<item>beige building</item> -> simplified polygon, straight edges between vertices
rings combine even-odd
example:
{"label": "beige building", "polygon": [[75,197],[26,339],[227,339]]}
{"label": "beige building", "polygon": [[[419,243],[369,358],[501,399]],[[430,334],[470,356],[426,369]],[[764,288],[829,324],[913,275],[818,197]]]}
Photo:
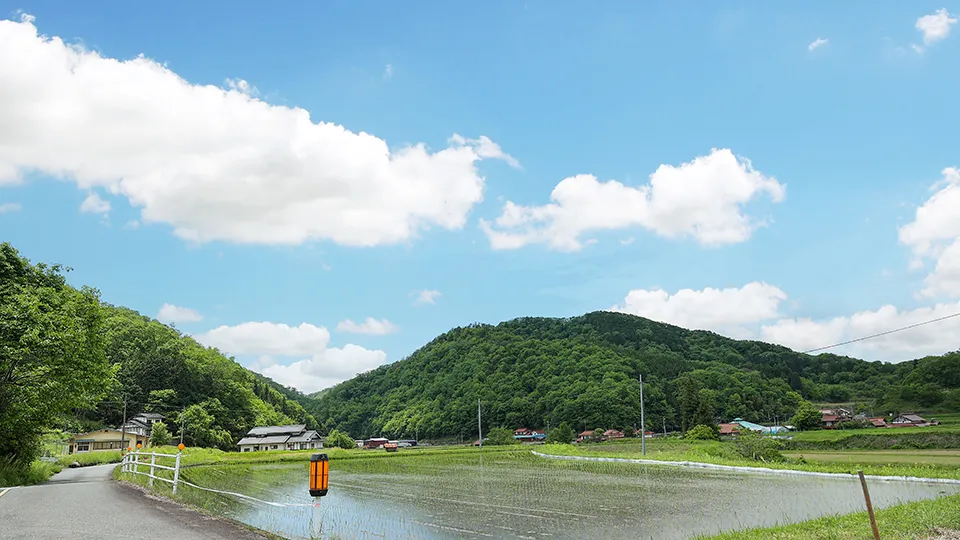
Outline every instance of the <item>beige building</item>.
{"label": "beige building", "polygon": [[105,450],[117,450],[128,447],[135,448],[137,443],[147,446],[148,439],[145,435],[131,432],[122,433],[116,429],[103,429],[81,434],[77,434],[70,438],[68,442],[70,454]]}
{"label": "beige building", "polygon": [[306,425],[298,425],[255,427],[236,444],[241,452],[279,450],[298,450],[323,448],[323,439],[316,431],[306,429]]}

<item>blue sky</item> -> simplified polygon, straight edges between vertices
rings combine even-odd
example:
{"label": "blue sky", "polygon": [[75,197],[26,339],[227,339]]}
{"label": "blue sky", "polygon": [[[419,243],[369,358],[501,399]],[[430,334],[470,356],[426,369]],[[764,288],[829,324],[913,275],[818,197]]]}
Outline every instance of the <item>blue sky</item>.
{"label": "blue sky", "polygon": [[[707,7],[661,2],[609,2],[587,9],[581,3],[530,1],[340,5],[305,3],[270,12],[254,2],[167,2],[160,6],[68,6],[59,1],[0,1],[0,115],[0,235],[33,261],[60,262],[75,268],[70,281],[99,287],[105,300],[157,316],[284,383],[310,392],[409,353],[452,326],[530,316],[568,316],[614,308],[685,326],[809,349],[960,312],[960,157],[956,141],[959,41],[956,2],[810,2],[795,6],[733,2]],[[959,318],[847,347],[838,352],[892,362],[955,350]]]}

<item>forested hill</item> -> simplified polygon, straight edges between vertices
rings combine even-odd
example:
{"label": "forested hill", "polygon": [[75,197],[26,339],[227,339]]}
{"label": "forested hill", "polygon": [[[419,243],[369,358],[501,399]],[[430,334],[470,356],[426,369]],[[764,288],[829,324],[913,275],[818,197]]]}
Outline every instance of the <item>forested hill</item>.
{"label": "forested hill", "polygon": [[0,245],[0,438],[0,459],[26,464],[39,452],[41,435],[50,428],[74,432],[121,424],[124,400],[128,415],[150,411],[166,414],[172,436],[177,437],[182,422],[186,444],[235,449],[235,441],[254,425],[295,423],[317,424],[298,401],[308,402],[308,398],[243,368],[239,364],[170,327],[132,310],[103,303],[95,289],[71,287],[63,277],[68,268],[29,263],[8,242]]}
{"label": "forested hill", "polygon": [[707,331],[692,331],[630,315],[608,312],[595,312],[572,318],[521,318],[495,325],[473,325],[455,329],[440,336],[405,359],[358,376],[320,394],[309,408],[326,430],[336,427],[355,436],[383,435],[432,437],[461,436],[465,439],[476,436],[477,398],[482,402],[484,427],[545,427],[567,421],[575,430],[632,426],[640,422],[638,377],[643,373],[647,428],[672,430],[702,418],[768,421],[789,419],[801,401],[863,401],[862,407],[876,414],[915,407],[953,409],[960,407],[960,353],[897,364],[864,361],[830,354],[811,356],[762,342],[733,340]]}

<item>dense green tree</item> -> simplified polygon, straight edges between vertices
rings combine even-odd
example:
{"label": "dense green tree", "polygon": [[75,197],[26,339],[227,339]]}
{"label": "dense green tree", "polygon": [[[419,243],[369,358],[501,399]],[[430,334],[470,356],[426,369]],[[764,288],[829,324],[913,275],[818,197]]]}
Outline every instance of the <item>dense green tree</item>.
{"label": "dense green tree", "polygon": [[822,424],[822,413],[811,403],[807,401],[803,401],[798,408],[795,414],[791,420],[791,424],[798,430],[809,430],[818,429]]}
{"label": "dense green tree", "polygon": [[357,444],[355,440],[347,434],[334,428],[324,439],[324,446],[332,448],[354,449],[357,448]]}
{"label": "dense green tree", "polygon": [[[228,431],[219,426],[214,415],[218,413],[222,414],[222,408],[218,400],[214,398],[201,404],[195,404],[187,407],[180,417],[178,424],[183,426],[182,436],[185,445],[213,448],[219,448],[223,450],[230,450],[235,449],[234,445],[235,441]],[[208,409],[212,410],[213,414]]]}
{"label": "dense green tree", "polygon": [[170,444],[172,440],[172,436],[169,431],[165,423],[161,422],[156,422],[151,426],[150,443],[154,446],[161,446]]}
{"label": "dense green tree", "polygon": [[498,427],[490,430],[484,442],[485,445],[506,445],[518,443],[514,436],[513,430],[506,428]]}
{"label": "dense green tree", "polygon": [[60,416],[70,410],[93,406],[111,389],[114,373],[105,355],[102,331],[103,317],[97,291],[89,288],[75,289],[66,284],[63,274],[67,269],[60,266],[32,265],[7,242],[0,245],[0,434],[0,458],[16,464],[26,464],[39,455],[41,437],[44,431],[56,425]]}
{"label": "dense green tree", "polygon": [[770,462],[776,462],[783,461],[784,458],[780,451],[784,445],[777,439],[773,439],[755,431],[745,430],[738,434],[735,446],[740,454],[746,458],[759,461]]}
{"label": "dense green tree", "polygon": [[694,440],[719,440],[717,429],[717,427],[703,424],[698,424],[689,430],[684,434],[684,438]]}
{"label": "dense green tree", "polygon": [[[603,426],[635,425],[640,420],[639,375],[643,375],[647,430],[680,429],[736,418],[765,423],[794,416],[802,401],[825,400],[829,395],[877,402],[877,414],[909,409],[928,402],[945,409],[960,402],[954,366],[960,364],[960,355],[954,354],[895,365],[865,361],[829,354],[811,356],[757,341],[735,341],[710,332],[688,330],[621,313],[596,312],[573,318],[520,318],[494,325],[475,324],[458,328],[437,337],[406,359],[378,368],[320,393],[305,407],[326,426],[337,426],[362,435],[458,437],[476,433],[476,398],[482,400],[484,431],[493,426],[540,428],[565,422],[581,431]],[[941,382],[927,365],[936,365],[948,375]]]}
{"label": "dense green tree", "polygon": [[636,432],[632,426],[627,426],[623,431],[625,439],[626,438],[632,438],[636,436]]}
{"label": "dense green tree", "polygon": [[686,376],[681,382],[680,393],[680,400],[682,424],[681,431],[686,432],[688,428],[697,425],[698,410],[700,410],[699,395],[699,390],[694,379]]}
{"label": "dense green tree", "polygon": [[562,422],[559,426],[551,430],[548,434],[546,442],[550,443],[567,444],[572,443],[576,436],[576,435],[570,426],[566,422]]}

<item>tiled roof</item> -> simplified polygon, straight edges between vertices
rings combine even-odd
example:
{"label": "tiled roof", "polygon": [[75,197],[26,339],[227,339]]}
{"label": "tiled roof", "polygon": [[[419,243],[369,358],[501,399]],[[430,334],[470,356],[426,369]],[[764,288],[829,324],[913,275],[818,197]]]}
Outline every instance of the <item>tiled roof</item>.
{"label": "tiled roof", "polygon": [[319,434],[315,431],[311,430],[297,436],[291,437],[287,440],[287,443],[292,443],[309,442],[320,439]]}
{"label": "tiled roof", "polygon": [[739,430],[740,426],[739,424],[719,424],[720,430],[720,434],[731,434]]}
{"label": "tiled roof", "polygon": [[299,425],[273,426],[256,427],[250,430],[247,435],[252,437],[255,436],[265,436],[286,434],[289,435],[294,435],[299,434],[306,430],[306,424],[301,424]]}
{"label": "tiled roof", "polygon": [[262,445],[285,444],[290,437],[287,435],[280,435],[278,436],[256,437],[245,437],[238,441],[237,445]]}

